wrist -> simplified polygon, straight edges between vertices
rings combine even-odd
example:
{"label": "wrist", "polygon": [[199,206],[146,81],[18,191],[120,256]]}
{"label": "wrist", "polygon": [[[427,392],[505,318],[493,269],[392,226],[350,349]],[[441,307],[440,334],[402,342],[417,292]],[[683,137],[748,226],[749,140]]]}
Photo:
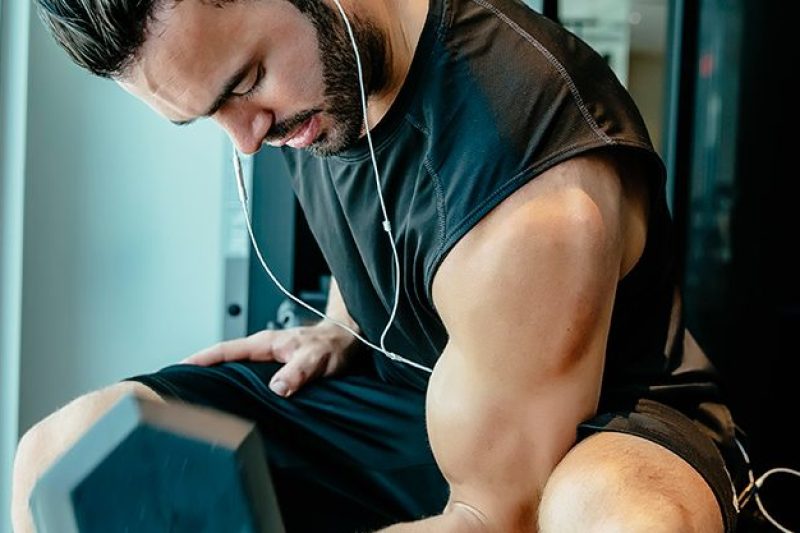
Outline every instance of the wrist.
{"label": "wrist", "polygon": [[361,330],[357,323],[350,317],[342,317],[329,314],[330,319],[321,319],[315,326],[322,328],[333,328],[339,331],[343,334],[352,336],[351,333],[341,328],[340,325],[333,321],[333,319],[348,327],[352,330],[360,335],[361,334]]}

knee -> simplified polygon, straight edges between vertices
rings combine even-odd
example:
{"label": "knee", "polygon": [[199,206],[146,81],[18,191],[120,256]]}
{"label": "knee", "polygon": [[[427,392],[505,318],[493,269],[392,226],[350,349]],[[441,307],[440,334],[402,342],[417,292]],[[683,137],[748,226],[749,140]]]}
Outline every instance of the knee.
{"label": "knee", "polygon": [[133,393],[141,397],[159,401],[163,401],[153,390],[137,382],[121,382],[100,390],[81,396],[39,422],[26,432],[20,440],[15,459],[15,469],[33,463],[48,462],[74,444],[80,436],[126,394]]}
{"label": "knee", "polygon": [[18,443],[14,459],[14,471],[17,475],[39,456],[41,455],[39,451],[46,443],[45,430],[47,419],[44,419],[28,430],[21,438]]}
{"label": "knee", "polygon": [[[13,531],[20,533],[31,533],[35,530],[29,508],[29,498],[38,479],[47,469],[68,447],[70,440],[67,435],[67,427],[63,433],[59,429],[69,421],[69,414],[83,410],[85,402],[83,397],[75,400],[68,406],[50,415],[33,426],[24,434],[18,443],[14,459],[12,478],[11,513]],[[78,427],[72,427],[76,433],[82,432]],[[64,414],[68,409],[71,413]]]}
{"label": "knee", "polygon": [[141,397],[157,401],[163,401],[158,394],[151,389],[138,382],[120,382],[103,389],[87,394],[78,398],[33,426],[22,438],[19,443],[17,455],[22,460],[39,456],[46,448],[65,448],[71,446],[78,437],[104,414],[120,399],[126,394],[133,393]]}
{"label": "knee", "polygon": [[[14,461],[14,487],[14,499],[20,504],[22,496],[26,497],[41,473],[76,440],[86,428],[79,420],[84,419],[89,420],[87,407],[91,402],[92,393],[74,400],[68,405],[44,418],[25,432],[18,443]],[[71,433],[75,438],[70,438]]]}
{"label": "knee", "polygon": [[23,435],[18,444],[14,460],[12,495],[12,519],[15,524],[15,531],[33,531],[28,512],[28,499],[36,481],[56,459],[74,444],[88,428],[92,425],[124,395],[132,392],[148,399],[162,400],[156,393],[142,384],[131,382],[123,382],[80,397],[36,424]]}
{"label": "knee", "polygon": [[600,464],[586,467],[577,470],[567,465],[563,468],[557,468],[546,485],[539,508],[539,532],[544,533],[619,533],[679,533],[695,531],[690,514],[676,498],[671,498],[654,486],[652,490],[643,490],[641,485],[634,490],[626,484],[627,476],[621,475],[615,464],[604,465]]}

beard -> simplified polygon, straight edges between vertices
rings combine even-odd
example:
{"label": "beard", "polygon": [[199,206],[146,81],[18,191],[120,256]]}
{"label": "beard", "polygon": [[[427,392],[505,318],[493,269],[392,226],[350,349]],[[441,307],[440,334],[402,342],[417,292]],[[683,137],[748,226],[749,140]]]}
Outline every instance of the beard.
{"label": "beard", "polygon": [[[356,57],[344,21],[336,8],[328,6],[323,0],[290,0],[302,13],[310,19],[317,32],[319,53],[323,68],[324,92],[324,103],[322,108],[307,110],[272,127],[266,140],[283,138],[316,114],[321,113],[330,118],[330,125],[306,150],[318,156],[325,157],[338,154],[353,146],[365,131]],[[368,96],[381,90],[386,85],[386,66],[387,62],[385,38],[381,31],[372,24],[355,16],[348,15],[359,50],[363,70],[365,89]]]}

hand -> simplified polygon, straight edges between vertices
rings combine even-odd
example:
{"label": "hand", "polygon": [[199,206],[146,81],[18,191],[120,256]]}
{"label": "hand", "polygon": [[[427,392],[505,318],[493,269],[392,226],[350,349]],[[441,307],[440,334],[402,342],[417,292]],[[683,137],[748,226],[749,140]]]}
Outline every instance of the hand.
{"label": "hand", "polygon": [[244,360],[259,362],[278,361],[286,364],[273,377],[269,385],[271,390],[280,396],[288,397],[313,379],[335,375],[343,371],[354,358],[356,343],[353,335],[328,321],[322,321],[316,325],[282,330],[265,330],[243,338],[222,342],[193,354],[182,361],[183,364],[190,364],[208,366],[220,363]]}

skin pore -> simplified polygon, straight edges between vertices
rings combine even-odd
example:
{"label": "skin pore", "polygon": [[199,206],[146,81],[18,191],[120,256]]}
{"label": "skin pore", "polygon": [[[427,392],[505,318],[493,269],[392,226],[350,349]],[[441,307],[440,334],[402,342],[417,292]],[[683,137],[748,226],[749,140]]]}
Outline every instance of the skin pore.
{"label": "skin pore", "polygon": [[[236,0],[219,4],[205,0],[169,0],[157,8],[145,42],[132,64],[116,82],[174,123],[185,124],[208,115],[222,126],[242,153],[255,153],[264,142],[305,148],[320,156],[334,155],[350,147],[364,132],[355,57],[341,17],[332,0]],[[370,128],[375,126],[391,107],[405,79],[427,15],[428,0],[342,0],[358,41],[367,84]]]}

